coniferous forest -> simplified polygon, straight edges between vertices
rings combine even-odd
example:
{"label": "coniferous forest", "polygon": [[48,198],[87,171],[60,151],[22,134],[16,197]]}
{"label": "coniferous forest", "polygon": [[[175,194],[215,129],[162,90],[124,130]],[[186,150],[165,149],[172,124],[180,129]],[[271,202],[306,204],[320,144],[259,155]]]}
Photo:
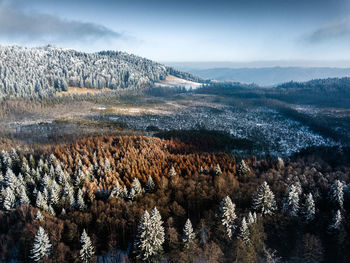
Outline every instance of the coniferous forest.
{"label": "coniferous forest", "polygon": [[[29,262],[128,262],[335,262],[347,262],[349,255],[349,193],[348,188],[350,167],[345,164],[349,162],[349,150],[344,148],[342,152],[335,148],[309,150],[286,159],[271,157],[260,159],[253,157],[242,159],[225,152],[217,138],[205,137],[192,144],[178,139],[163,139],[139,136],[106,136],[89,138],[52,146],[33,149],[17,148],[4,149],[0,156],[1,210],[0,214],[1,250],[2,261]],[[327,159],[327,153],[333,153],[338,157],[336,161]]]}

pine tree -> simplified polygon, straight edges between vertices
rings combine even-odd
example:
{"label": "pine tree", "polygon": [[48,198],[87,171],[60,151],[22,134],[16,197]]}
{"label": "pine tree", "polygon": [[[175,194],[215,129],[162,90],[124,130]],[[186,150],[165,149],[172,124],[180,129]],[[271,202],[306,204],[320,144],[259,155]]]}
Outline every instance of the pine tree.
{"label": "pine tree", "polygon": [[110,194],[110,198],[115,198],[122,197],[123,194],[123,190],[120,185],[118,181],[117,182],[114,186]]}
{"label": "pine tree", "polygon": [[147,182],[146,186],[146,190],[149,192],[153,192],[155,188],[155,185],[153,180],[151,176],[149,176]]}
{"label": "pine tree", "polygon": [[47,211],[48,209],[47,201],[44,199],[42,193],[39,191],[37,194],[36,203],[36,207],[42,210]]}
{"label": "pine tree", "polygon": [[340,209],[339,211],[338,209],[335,215],[334,214],[333,220],[330,226],[329,227],[330,231],[331,230],[339,231],[341,229],[342,223],[342,217]]}
{"label": "pine tree", "polygon": [[15,190],[18,185],[18,181],[17,178],[13,172],[10,168],[8,168],[5,174],[4,179],[4,183],[6,187],[10,187],[13,190]]}
{"label": "pine tree", "polygon": [[[248,225],[255,223],[256,223],[256,215],[255,211],[253,215],[250,211],[248,214],[248,218],[247,221]],[[254,216],[255,213],[255,218]]]}
{"label": "pine tree", "polygon": [[135,177],[132,183],[131,190],[130,188],[129,198],[130,200],[134,200],[134,198],[142,193],[143,191],[140,181]]}
{"label": "pine tree", "polygon": [[142,216],[139,224],[137,230],[137,235],[135,243],[135,245],[137,249],[137,257],[144,261],[149,262],[150,262],[150,258],[154,255],[153,244],[151,243],[152,225],[150,216],[147,210],[146,210]]}
{"label": "pine tree", "polygon": [[137,231],[137,236],[136,240],[135,245],[137,249],[137,257],[146,262],[154,262],[158,260],[162,251],[162,246],[164,242],[165,236],[164,229],[162,223],[161,217],[157,209],[155,208],[151,211],[151,216],[146,210],[141,218]]}
{"label": "pine tree", "polygon": [[276,203],[273,192],[270,189],[269,185],[265,182],[259,186],[255,195],[253,199],[253,208],[264,215],[272,215],[273,213],[276,209]]}
{"label": "pine tree", "polygon": [[86,208],[85,201],[84,203],[83,193],[81,189],[79,189],[77,195],[76,207],[81,211],[85,210]]}
{"label": "pine tree", "polygon": [[191,219],[187,219],[187,220],[184,227],[183,232],[183,236],[182,240],[184,244],[185,249],[188,249],[190,246],[194,241],[195,237],[195,232],[194,234],[192,224],[190,220]]}
{"label": "pine tree", "polygon": [[36,216],[35,215],[35,220],[36,220],[40,221],[44,219],[44,217],[40,211],[41,210],[38,210]]}
{"label": "pine tree", "polygon": [[48,236],[45,232],[43,228],[40,226],[35,237],[34,242],[33,248],[31,251],[31,260],[32,258],[34,262],[40,262],[49,256],[51,251],[51,244]]}
{"label": "pine tree", "polygon": [[15,205],[16,199],[12,189],[9,187],[8,186],[5,190],[5,196],[3,198],[3,206],[4,210],[9,210],[15,207]]}
{"label": "pine tree", "polygon": [[172,166],[169,172],[169,176],[172,177],[177,175],[177,174],[174,167]]}
{"label": "pine tree", "polygon": [[84,228],[80,241],[81,243],[80,258],[83,263],[87,263],[90,262],[94,255],[94,250],[90,237],[89,237]]}
{"label": "pine tree", "polygon": [[311,193],[309,193],[305,201],[303,208],[303,214],[306,222],[308,223],[312,221],[314,219],[315,215],[315,205],[313,197]]}
{"label": "pine tree", "polygon": [[243,217],[240,228],[239,227],[239,232],[238,236],[241,238],[244,243],[248,243],[249,241],[249,235],[250,235],[247,222],[245,217]]}
{"label": "pine tree", "polygon": [[299,211],[299,194],[295,185],[291,185],[288,189],[283,204],[283,209],[287,212],[292,216],[297,216]]}
{"label": "pine tree", "polygon": [[219,164],[217,164],[215,170],[215,174],[218,175],[222,174],[222,172],[221,168]]}
{"label": "pine tree", "polygon": [[30,201],[28,197],[24,186],[21,190],[20,201],[19,200],[20,205],[30,204]]}
{"label": "pine tree", "polygon": [[330,196],[331,201],[338,207],[336,208],[343,208],[344,195],[343,191],[344,187],[344,183],[338,180],[337,179],[331,187]]}
{"label": "pine tree", "polygon": [[235,221],[237,217],[235,213],[235,205],[232,201],[229,196],[227,196],[221,201],[220,206],[220,213],[221,221],[222,225],[226,228],[226,232],[230,240],[232,238],[233,232],[234,232],[236,228]]}
{"label": "pine tree", "polygon": [[249,167],[248,166],[245,162],[246,161],[242,160],[241,161],[238,166],[237,169],[239,175],[245,175],[249,173],[250,171]]}
{"label": "pine tree", "polygon": [[105,172],[107,172],[111,171],[111,166],[110,162],[108,158],[105,158],[104,165]]}
{"label": "pine tree", "polygon": [[165,240],[165,233],[161,216],[157,208],[155,207],[154,207],[150,214],[152,227],[153,247],[154,250],[156,255],[160,255],[162,253],[163,249],[163,244]]}

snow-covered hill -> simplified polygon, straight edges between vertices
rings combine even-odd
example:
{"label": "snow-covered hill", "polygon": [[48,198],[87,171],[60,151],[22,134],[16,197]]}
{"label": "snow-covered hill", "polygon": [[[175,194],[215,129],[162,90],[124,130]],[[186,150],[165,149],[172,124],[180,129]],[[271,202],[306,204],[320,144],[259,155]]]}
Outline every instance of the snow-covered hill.
{"label": "snow-covered hill", "polygon": [[83,87],[85,88],[119,90],[120,89],[142,89],[150,86],[154,83],[165,79],[170,72],[174,72],[181,73],[165,66],[147,59],[121,52],[110,51],[106,51],[95,53],[87,53],[50,46],[35,48],[25,48],[16,46],[0,47],[0,97],[24,97],[47,96],[58,92],[67,90],[67,87]]}

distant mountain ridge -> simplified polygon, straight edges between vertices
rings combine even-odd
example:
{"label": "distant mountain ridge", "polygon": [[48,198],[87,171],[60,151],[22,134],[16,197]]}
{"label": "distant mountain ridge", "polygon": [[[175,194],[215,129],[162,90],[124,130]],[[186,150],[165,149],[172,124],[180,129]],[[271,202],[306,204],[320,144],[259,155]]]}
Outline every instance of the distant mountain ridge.
{"label": "distant mountain ridge", "polygon": [[153,61],[140,57],[122,52],[114,51],[105,51],[93,53],[88,53],[67,49],[60,48],[48,45],[50,46],[34,48],[28,48],[16,46],[0,46],[0,98],[9,97],[34,97],[39,96],[43,97],[51,95],[61,91],[65,91],[69,86],[101,89],[122,90],[120,89],[139,90],[149,87],[154,83],[164,79],[170,74],[186,79],[200,81],[200,79],[190,74],[179,71]]}
{"label": "distant mountain ridge", "polygon": [[350,68],[341,68],[319,67],[277,67],[255,68],[227,68],[193,69],[186,69],[187,71],[206,79],[214,79],[220,81],[235,81],[245,83],[254,83],[261,86],[272,86],[292,81],[301,82],[309,81],[314,79],[337,78],[350,76]]}

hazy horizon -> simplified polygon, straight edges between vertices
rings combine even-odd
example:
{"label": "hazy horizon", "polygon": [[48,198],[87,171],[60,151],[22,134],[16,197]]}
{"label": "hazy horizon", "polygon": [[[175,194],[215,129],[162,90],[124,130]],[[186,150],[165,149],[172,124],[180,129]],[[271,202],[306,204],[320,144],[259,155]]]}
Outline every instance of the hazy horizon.
{"label": "hazy horizon", "polygon": [[345,0],[311,0],[307,1],[297,0],[287,0],[283,1],[273,0],[262,1],[254,0],[239,1],[219,0],[215,2],[204,0],[179,1],[175,2],[155,0],[148,1],[134,0],[134,2],[105,0],[100,1],[84,0],[59,1],[47,0],[34,0],[30,1],[18,0],[0,0],[0,45],[14,45],[39,46],[49,44],[86,51],[111,50],[119,50],[131,53],[157,61],[291,61],[299,60],[312,61],[329,61],[350,60],[350,51],[348,44],[350,37],[350,2]]}

